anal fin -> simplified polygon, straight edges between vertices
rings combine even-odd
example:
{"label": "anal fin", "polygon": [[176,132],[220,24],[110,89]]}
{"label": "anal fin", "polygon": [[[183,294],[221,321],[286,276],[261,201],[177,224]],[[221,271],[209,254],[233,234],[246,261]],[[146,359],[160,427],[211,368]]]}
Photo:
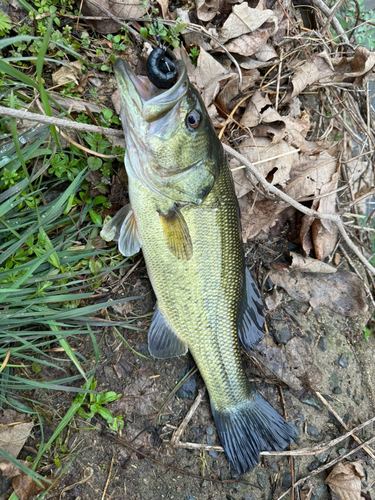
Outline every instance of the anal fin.
{"label": "anal fin", "polygon": [[151,325],[148,334],[148,346],[150,354],[157,359],[166,359],[168,358],[182,356],[186,354],[188,350],[187,344],[178,337],[175,333],[165,317],[162,314],[158,307],[154,313]]}
{"label": "anal fin", "polygon": [[257,344],[264,336],[264,308],[260,293],[247,267],[245,272],[246,282],[243,299],[238,321],[238,335],[241,342],[246,350],[252,350],[255,344]]}
{"label": "anal fin", "polygon": [[174,204],[172,208],[165,214],[161,211],[158,211],[159,216],[162,226],[163,232],[166,238],[168,247],[172,254],[179,260],[190,260],[193,254],[193,248],[188,227],[185,220],[178,207]]}
{"label": "anal fin", "polygon": [[115,216],[107,223],[105,224],[100,233],[101,237],[106,241],[117,241],[118,243],[119,251],[125,256],[131,256],[137,253],[141,249],[141,244],[133,211],[130,204],[128,204],[119,210]]}

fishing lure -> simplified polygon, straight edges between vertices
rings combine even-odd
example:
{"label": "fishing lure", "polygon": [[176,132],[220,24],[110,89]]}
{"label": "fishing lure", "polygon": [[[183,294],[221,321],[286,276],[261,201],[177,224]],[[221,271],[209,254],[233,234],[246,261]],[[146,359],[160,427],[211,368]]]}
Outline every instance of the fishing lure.
{"label": "fishing lure", "polygon": [[153,19],[153,25],[156,35],[155,35],[158,45],[151,53],[148,58],[146,65],[147,75],[150,81],[159,89],[169,89],[176,83],[177,70],[174,62],[175,58],[172,52],[168,50],[161,42],[161,38],[158,32],[158,24]]}

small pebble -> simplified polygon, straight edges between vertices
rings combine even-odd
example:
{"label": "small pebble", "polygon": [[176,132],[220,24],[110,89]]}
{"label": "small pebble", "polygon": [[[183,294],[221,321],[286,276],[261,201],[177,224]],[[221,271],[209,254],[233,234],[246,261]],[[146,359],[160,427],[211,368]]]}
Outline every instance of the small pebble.
{"label": "small pebble", "polygon": [[348,386],[346,389],[346,393],[349,398],[351,396],[351,392]]}
{"label": "small pebble", "polygon": [[328,489],[326,485],[322,484],[316,490],[316,495],[319,499],[320,498],[326,493],[327,493]]}
{"label": "small pebble", "polygon": [[294,421],[290,421],[292,422],[289,422],[289,424],[293,429],[295,432],[296,436],[300,435],[301,434],[301,430],[299,426],[298,427]]}
{"label": "small pebble", "polygon": [[337,387],[334,388],[332,392],[335,394],[341,394],[342,392],[341,388],[337,386]]}
{"label": "small pebble", "polygon": [[258,484],[264,489],[266,489],[269,483],[269,474],[263,469],[259,469],[256,474]]}
{"label": "small pebble", "polygon": [[321,464],[317,461],[313,461],[308,467],[309,470],[312,471],[316,470],[320,465]]}
{"label": "small pebble", "polygon": [[139,350],[142,354],[146,356],[150,356],[150,353],[148,348],[148,344],[144,343],[143,343],[139,345]]}
{"label": "small pebble", "polygon": [[213,450],[211,451],[212,450],[208,451],[208,453],[212,458],[217,459],[218,457],[218,452]]}
{"label": "small pebble", "polygon": [[198,428],[194,427],[192,427],[189,432],[193,434],[197,434],[198,432]]}
{"label": "small pebble", "polygon": [[[180,387],[180,388],[177,392],[177,396],[180,398],[184,398],[195,399],[197,392],[197,378],[196,374],[192,376]],[[180,382],[186,374],[190,369],[191,368],[187,367],[180,373],[178,378]]]}
{"label": "small pebble", "polygon": [[206,433],[210,436],[212,436],[214,433],[214,431],[212,427],[210,425],[208,428],[207,426]]}
{"label": "small pebble", "polygon": [[185,500],[195,500],[197,499],[190,494],[187,494],[187,497],[186,495]]}
{"label": "small pebble", "polygon": [[314,437],[318,437],[319,436],[319,432],[316,426],[307,424],[307,432],[310,436]]}
{"label": "small pebble", "polygon": [[271,464],[271,468],[276,474],[279,470],[279,467],[277,463],[276,462],[272,462]]}
{"label": "small pebble", "polygon": [[245,494],[244,500],[254,500],[254,498],[252,494],[250,493],[246,493],[248,494]]}
{"label": "small pebble", "polygon": [[321,452],[316,455],[316,459],[320,461],[318,462],[324,463],[326,462],[330,453],[330,450],[328,449]]}
{"label": "small pebble", "polygon": [[282,486],[283,488],[287,488],[291,487],[292,482],[291,478],[291,474],[287,473],[284,473],[282,479]]}
{"label": "small pebble", "polygon": [[321,337],[318,342],[318,345],[317,345],[320,350],[324,352],[327,351],[328,347],[328,342],[326,338],[325,337]]}
{"label": "small pebble", "polygon": [[279,344],[286,344],[291,338],[291,334],[290,330],[286,327],[280,331],[276,331],[275,334],[276,339]]}
{"label": "small pebble", "polygon": [[303,400],[302,399],[302,403],[307,404],[311,406],[313,406],[320,410],[321,408],[321,407],[314,398],[307,398]]}
{"label": "small pebble", "polygon": [[209,436],[206,437],[207,443],[209,445],[213,445],[214,443],[213,439]]}
{"label": "small pebble", "polygon": [[344,448],[340,448],[336,451],[338,451],[339,455],[343,455],[345,454],[347,450]]}
{"label": "small pebble", "polygon": [[343,355],[341,355],[338,361],[339,365],[344,368],[347,368],[347,360],[345,356]]}

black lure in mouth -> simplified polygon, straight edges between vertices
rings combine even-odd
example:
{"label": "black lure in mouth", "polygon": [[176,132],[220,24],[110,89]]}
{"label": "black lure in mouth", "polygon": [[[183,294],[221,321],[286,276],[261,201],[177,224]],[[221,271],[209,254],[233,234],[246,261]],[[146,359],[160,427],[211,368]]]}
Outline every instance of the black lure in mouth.
{"label": "black lure in mouth", "polygon": [[160,46],[154,49],[148,57],[146,65],[147,75],[149,79],[153,84],[153,85],[159,89],[169,89],[174,86],[177,76],[177,69],[175,63],[175,58],[172,52],[171,52]]}

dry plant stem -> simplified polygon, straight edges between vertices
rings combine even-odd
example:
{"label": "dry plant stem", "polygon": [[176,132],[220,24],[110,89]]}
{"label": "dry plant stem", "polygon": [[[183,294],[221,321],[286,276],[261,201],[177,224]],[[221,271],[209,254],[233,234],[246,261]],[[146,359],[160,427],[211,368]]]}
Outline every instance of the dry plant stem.
{"label": "dry plant stem", "polygon": [[245,165],[258,181],[261,186],[267,191],[275,195],[301,212],[311,217],[332,221],[336,224],[342,236],[349,247],[357,256],[366,267],[375,275],[375,269],[367,260],[355,245],[354,245],[345,229],[340,216],[337,214],[322,214],[314,210],[308,208],[299,203],[289,196],[274,186],[267,182],[265,178],[260,173],[245,157],[226,144],[223,144],[223,148],[229,153]]}
{"label": "dry plant stem", "polygon": [[[320,473],[321,472],[330,468],[337,463],[342,461],[353,454],[357,452],[361,449],[369,445],[375,441],[375,436],[374,436],[362,444],[344,455],[340,456],[328,463],[323,465],[305,477],[300,479],[295,483],[294,488],[304,483],[312,477]],[[291,489],[291,487],[276,499],[281,500],[285,496],[290,493]]]}
{"label": "dry plant stem", "polygon": [[198,395],[193,404],[186,415],[179,427],[174,433],[172,436],[171,440],[171,444],[173,445],[180,440],[181,436],[183,433],[188,423],[195,412],[200,403],[203,398],[205,393],[205,389],[200,389]]}
{"label": "dry plant stem", "polygon": [[113,465],[114,461],[114,456],[112,456],[110,467],[108,475],[103,492],[101,499],[102,500],[104,500],[109,483],[112,472]]}
{"label": "dry plant stem", "polygon": [[[344,429],[348,431],[349,429],[348,427],[338,414],[335,411],[331,406],[327,400],[317,391],[315,391],[315,393],[322,402],[330,411],[340,423],[344,428]],[[364,447],[364,449],[373,460],[375,460],[374,452],[370,449],[372,448]],[[357,436],[353,435],[353,439],[359,444],[362,444],[362,442]]]}
{"label": "dry plant stem", "polygon": [[[344,43],[350,47],[351,47],[351,45],[347,36],[345,32],[339,22],[335,17],[333,17],[331,22],[333,27],[342,41]],[[328,18],[332,15],[332,10],[325,4],[323,0],[312,0],[313,5],[317,8],[322,11],[324,15]]]}
{"label": "dry plant stem", "polygon": [[343,0],[339,0],[335,3],[337,4],[331,9],[331,13],[327,19],[325,24],[324,25],[321,30],[321,33],[324,33],[329,27],[329,26],[333,20],[334,17],[341,4],[343,3]]}
{"label": "dry plant stem", "polygon": [[0,116],[5,117],[13,117],[19,119],[23,119],[31,121],[73,129],[80,131],[85,131],[94,133],[98,133],[109,136],[123,137],[123,131],[114,129],[81,123],[75,121],[71,121],[59,118],[46,116],[41,114],[18,110],[0,106]]}

